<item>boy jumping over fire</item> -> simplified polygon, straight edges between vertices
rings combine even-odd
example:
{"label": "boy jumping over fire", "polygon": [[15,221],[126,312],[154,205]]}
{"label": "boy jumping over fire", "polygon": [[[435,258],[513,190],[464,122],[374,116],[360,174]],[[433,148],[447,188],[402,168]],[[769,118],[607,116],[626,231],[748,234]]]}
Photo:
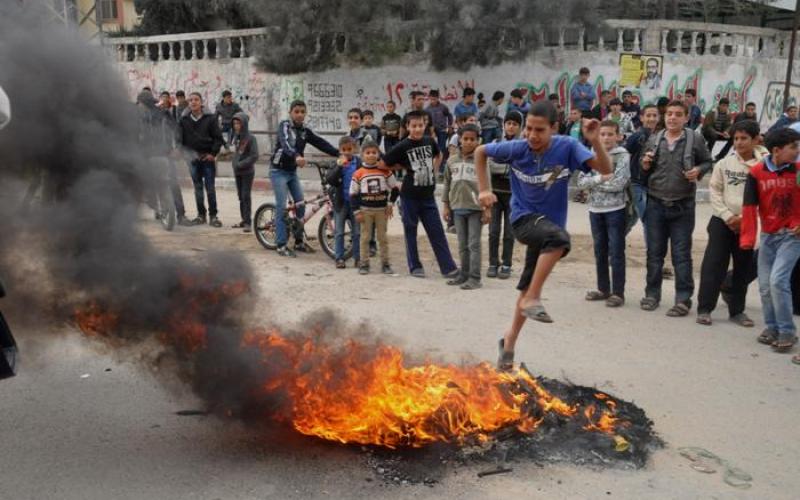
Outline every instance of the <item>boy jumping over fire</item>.
{"label": "boy jumping over fire", "polygon": [[498,369],[509,370],[513,367],[514,348],[521,329],[527,319],[548,323],[553,322],[541,303],[541,292],[547,278],[557,262],[570,251],[570,237],[566,231],[568,182],[571,173],[577,169],[587,173],[593,169],[604,175],[612,173],[612,164],[607,152],[599,138],[599,120],[583,120],[583,138],[592,145],[594,153],[572,137],[554,135],[554,126],[557,120],[556,110],[549,101],[539,101],[533,105],[526,119],[525,139],[482,145],[476,150],[475,161],[479,184],[479,202],[485,207],[491,207],[497,200],[491,190],[488,176],[487,157],[499,163],[509,164],[511,169],[511,220],[513,233],[518,241],[527,246],[525,265],[517,288],[521,291],[515,307],[511,328],[499,342]]}

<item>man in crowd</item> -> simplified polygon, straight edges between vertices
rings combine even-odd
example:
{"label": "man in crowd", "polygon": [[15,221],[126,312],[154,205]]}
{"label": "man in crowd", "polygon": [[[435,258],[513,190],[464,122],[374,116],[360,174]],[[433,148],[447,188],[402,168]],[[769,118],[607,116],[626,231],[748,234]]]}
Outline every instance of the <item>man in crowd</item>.
{"label": "man in crowd", "polygon": [[570,92],[570,98],[572,107],[579,109],[583,112],[587,112],[591,111],[594,105],[596,93],[593,86],[588,81],[590,74],[590,69],[583,67],[579,70],[578,81],[574,83]]}
{"label": "man in crowd", "polygon": [[438,89],[432,89],[429,93],[429,104],[425,109],[431,118],[431,123],[434,129],[435,136],[440,150],[446,156],[447,152],[447,143],[449,136],[452,131],[453,123],[454,118],[447,105],[441,102],[440,97],[440,93]]}
{"label": "man in crowd", "polygon": [[[730,136],[730,127],[732,122],[729,110],[729,99],[724,97],[720,99],[716,110],[711,110],[705,117],[702,130],[704,138],[706,139],[709,152],[713,153],[714,147],[717,141],[725,141],[727,146]],[[716,159],[717,161],[727,155],[730,147],[723,147]]]}

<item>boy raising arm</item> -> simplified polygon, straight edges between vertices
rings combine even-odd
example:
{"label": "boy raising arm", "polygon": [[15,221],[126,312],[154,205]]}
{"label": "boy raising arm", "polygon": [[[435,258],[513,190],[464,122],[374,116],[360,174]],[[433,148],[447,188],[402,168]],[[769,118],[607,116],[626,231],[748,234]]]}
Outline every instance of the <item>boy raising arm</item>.
{"label": "boy raising arm", "polygon": [[541,294],[544,283],[556,264],[570,250],[570,238],[564,228],[566,224],[568,180],[571,173],[576,170],[587,172],[593,169],[604,175],[612,173],[612,164],[607,152],[599,138],[599,122],[595,120],[583,120],[583,136],[594,148],[595,154],[571,137],[553,135],[557,111],[549,101],[539,101],[533,105],[526,119],[525,139],[481,146],[476,150],[475,159],[479,185],[479,200],[482,206],[491,207],[497,200],[490,188],[487,164],[487,157],[497,162],[509,164],[511,168],[512,214],[512,227],[516,238],[527,247],[525,266],[518,287],[520,294],[516,304],[511,327],[500,342],[499,369],[512,369],[515,342],[527,318],[547,323],[553,322],[541,303]]}

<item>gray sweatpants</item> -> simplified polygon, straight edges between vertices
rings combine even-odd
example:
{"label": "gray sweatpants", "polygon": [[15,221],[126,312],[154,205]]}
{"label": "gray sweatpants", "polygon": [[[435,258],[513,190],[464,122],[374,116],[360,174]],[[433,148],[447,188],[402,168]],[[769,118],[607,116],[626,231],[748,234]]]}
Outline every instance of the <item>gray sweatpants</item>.
{"label": "gray sweatpants", "polygon": [[481,215],[481,211],[473,211],[466,215],[454,214],[454,223],[458,237],[460,258],[461,262],[461,276],[479,281],[481,280],[481,234],[482,228]]}

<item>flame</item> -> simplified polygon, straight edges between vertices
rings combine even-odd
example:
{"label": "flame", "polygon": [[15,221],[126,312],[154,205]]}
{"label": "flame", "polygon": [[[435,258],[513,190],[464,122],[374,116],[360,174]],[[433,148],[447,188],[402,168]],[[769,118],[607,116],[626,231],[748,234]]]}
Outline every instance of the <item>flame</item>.
{"label": "flame", "polygon": [[[628,423],[617,418],[616,403],[605,394],[597,393],[584,407],[561,400],[547,390],[526,369],[502,373],[486,363],[465,366],[431,363],[409,365],[398,347],[362,343],[352,339],[339,344],[324,339],[324,329],[314,329],[300,334],[284,335],[277,329],[256,328],[242,333],[240,346],[243,351],[256,354],[265,369],[264,380],[258,380],[259,396],[269,401],[279,394],[287,403],[268,417],[290,423],[299,433],[337,442],[389,447],[421,447],[437,442],[455,443],[486,442],[500,429],[511,429],[528,434],[535,432],[548,415],[577,421],[585,431],[605,433],[613,438],[618,452],[627,450],[628,442],[616,432]],[[212,284],[205,280],[182,277],[158,337],[163,343],[177,348],[188,356],[208,348],[208,318],[214,317],[216,307],[249,291],[248,283]],[[75,312],[75,322],[86,335],[110,335],[120,324],[120,315],[94,301]]]}

